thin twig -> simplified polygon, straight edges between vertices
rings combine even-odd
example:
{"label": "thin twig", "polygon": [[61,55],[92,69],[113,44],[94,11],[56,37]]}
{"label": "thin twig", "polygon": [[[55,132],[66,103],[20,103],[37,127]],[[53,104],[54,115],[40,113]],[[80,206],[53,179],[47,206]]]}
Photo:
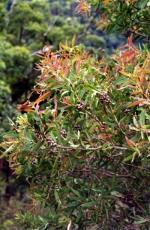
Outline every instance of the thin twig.
{"label": "thin twig", "polygon": [[[84,148],[80,147],[76,146],[78,147],[74,146],[67,146],[57,145],[57,148],[63,149],[74,150],[79,150],[88,151],[86,150],[92,151],[96,151],[104,148],[102,147],[104,146],[98,146],[94,148],[95,147],[91,148]],[[114,149],[123,150],[127,150],[128,148],[120,146],[109,146],[105,149]]]}

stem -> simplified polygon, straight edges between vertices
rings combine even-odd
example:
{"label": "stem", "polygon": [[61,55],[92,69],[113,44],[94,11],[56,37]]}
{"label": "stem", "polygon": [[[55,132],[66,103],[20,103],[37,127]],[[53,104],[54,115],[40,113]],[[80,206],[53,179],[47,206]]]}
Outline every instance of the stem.
{"label": "stem", "polygon": [[[80,147],[75,147],[67,146],[57,145],[57,148],[61,149],[76,150],[80,150],[87,151],[87,150],[91,151],[95,151],[99,150],[103,148],[103,146],[98,146],[94,148],[95,147],[91,148],[86,148],[88,149]],[[127,150],[128,148],[120,146],[114,146],[116,145],[105,148],[107,149],[114,149],[123,150]]]}

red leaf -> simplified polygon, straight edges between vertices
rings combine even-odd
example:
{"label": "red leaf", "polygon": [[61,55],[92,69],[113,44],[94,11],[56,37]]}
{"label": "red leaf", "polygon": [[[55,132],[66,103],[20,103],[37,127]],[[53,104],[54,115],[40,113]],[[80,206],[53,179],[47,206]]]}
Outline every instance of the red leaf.
{"label": "red leaf", "polygon": [[145,105],[149,105],[150,103],[148,100],[144,99],[139,99],[139,100],[132,103],[130,103],[128,107],[141,106]]}
{"label": "red leaf", "polygon": [[27,102],[25,102],[25,103],[17,105],[17,110],[20,112],[30,112],[34,111],[34,108],[33,110],[32,105]]}

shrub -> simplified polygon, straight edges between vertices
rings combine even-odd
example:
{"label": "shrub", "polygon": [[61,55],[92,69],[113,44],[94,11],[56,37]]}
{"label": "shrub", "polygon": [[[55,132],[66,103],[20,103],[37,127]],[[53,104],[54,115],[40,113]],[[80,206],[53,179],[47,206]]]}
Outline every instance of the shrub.
{"label": "shrub", "polygon": [[[45,227],[52,229],[65,229],[70,226],[82,229],[89,225],[109,229],[110,225],[116,229],[125,229],[125,226],[140,225],[141,229],[146,229],[149,221],[147,217],[148,213],[149,181],[149,156],[150,140],[149,135],[150,131],[149,120],[149,76],[150,54],[147,49],[141,50],[134,46],[130,37],[127,45],[112,57],[95,60],[80,47],[61,45],[60,50],[53,52],[49,49],[37,67],[42,71],[29,98],[25,103],[18,105],[18,109],[22,114],[18,115],[16,123],[12,125],[12,131],[6,135],[1,147],[8,152],[10,165],[18,176],[22,175],[26,177],[30,185],[30,191],[33,197],[33,204],[32,213],[29,212],[20,217],[24,223],[28,223],[32,228]],[[31,220],[33,215],[34,225]]]}
{"label": "shrub", "polygon": [[[9,154],[9,162],[16,175],[25,177],[29,184],[33,202],[25,214],[18,215],[17,219],[28,229],[93,229],[91,228],[124,230],[131,229],[149,229],[149,223],[149,164],[150,139],[149,112],[149,79],[150,53],[146,47],[142,50],[134,46],[130,35],[127,44],[110,57],[99,56],[99,60],[95,59],[83,50],[82,46],[75,46],[61,45],[58,51],[52,52],[48,46],[43,51],[43,58],[37,66],[41,73],[37,80],[36,84],[26,102],[17,106],[20,112],[15,123],[12,122],[12,130],[5,135],[1,147],[2,155]],[[97,1],[88,1],[104,13],[101,18],[105,25],[109,22],[110,27],[116,25],[115,30],[129,29],[134,32],[149,34],[142,25],[135,29],[135,23],[138,18],[140,23],[147,18],[149,4],[146,0],[147,9],[143,8],[142,1],[100,1],[98,6]],[[77,12],[89,13],[90,8],[85,0],[81,0],[77,8]],[[125,18],[120,20],[121,11]],[[136,10],[140,6],[140,13]],[[6,67],[2,64],[2,69]]]}

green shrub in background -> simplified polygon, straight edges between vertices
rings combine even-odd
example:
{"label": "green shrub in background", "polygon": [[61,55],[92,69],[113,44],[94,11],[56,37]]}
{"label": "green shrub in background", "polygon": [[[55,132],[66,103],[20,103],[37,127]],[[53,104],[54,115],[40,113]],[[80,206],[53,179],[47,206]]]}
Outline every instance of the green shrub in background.
{"label": "green shrub in background", "polygon": [[22,92],[18,95],[20,98],[26,89],[26,85],[22,86],[22,81],[27,78],[29,82],[33,82],[32,70],[35,59],[32,55],[32,52],[37,50],[41,48],[44,44],[44,34],[48,28],[48,24],[50,20],[50,14],[47,1],[42,2],[40,1],[15,1],[15,4],[9,5],[14,1],[4,1],[4,3],[1,3],[1,8],[3,9],[4,13],[0,15],[1,19],[6,23],[2,23],[1,34],[1,42],[0,49],[1,61],[3,64],[1,70],[1,78],[10,85],[10,87],[14,95],[16,90],[18,89],[13,85],[17,84],[18,87],[22,88]]}
{"label": "green shrub in background", "polygon": [[[3,61],[5,66],[4,70],[4,74],[7,76],[3,76],[3,79],[10,84],[13,84],[17,82],[22,78],[26,77],[29,72],[30,70],[31,72],[32,65],[32,61],[33,59],[30,52],[26,47],[20,46],[10,46],[8,49],[7,47],[3,53]],[[16,68],[13,67],[16,66]],[[3,42],[2,45],[4,44]]]}
{"label": "green shrub in background", "polygon": [[[8,122],[8,118],[6,118],[7,116],[11,116],[9,115],[14,112],[12,111],[14,110],[10,111],[10,107],[9,104],[11,104],[11,92],[10,88],[8,84],[6,84],[6,82],[2,80],[0,80],[0,90],[1,88],[0,93],[0,119],[1,125],[0,130],[2,131],[5,126],[5,129],[9,127]],[[7,105],[6,107],[6,100],[8,104]],[[5,120],[4,118],[5,117]]]}

